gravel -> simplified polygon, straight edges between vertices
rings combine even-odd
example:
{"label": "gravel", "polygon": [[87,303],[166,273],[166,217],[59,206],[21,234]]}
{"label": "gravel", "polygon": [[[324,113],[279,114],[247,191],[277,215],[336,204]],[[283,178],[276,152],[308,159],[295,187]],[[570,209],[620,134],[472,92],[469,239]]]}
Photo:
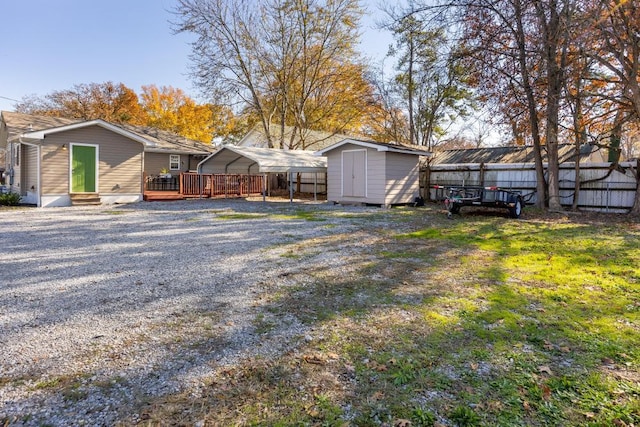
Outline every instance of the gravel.
{"label": "gravel", "polygon": [[[358,215],[340,215],[344,212],[363,214],[382,211],[376,208],[335,206],[324,203],[284,203],[235,200],[216,201],[198,200],[175,202],[146,202],[130,205],[12,210],[0,211],[0,425],[39,426],[136,424],[143,403],[179,392],[197,390],[211,378],[217,368],[234,365],[250,357],[276,357],[298,342],[314,338],[312,332],[295,318],[283,312],[275,329],[266,335],[255,331],[263,295],[291,285],[286,277],[310,267],[347,268],[341,257],[366,245]],[[286,256],[291,247],[306,240],[348,232],[355,237],[341,250],[317,251],[306,257]],[[290,215],[301,210],[332,212],[325,221],[310,221]],[[378,221],[381,215],[372,215],[372,221]]]}

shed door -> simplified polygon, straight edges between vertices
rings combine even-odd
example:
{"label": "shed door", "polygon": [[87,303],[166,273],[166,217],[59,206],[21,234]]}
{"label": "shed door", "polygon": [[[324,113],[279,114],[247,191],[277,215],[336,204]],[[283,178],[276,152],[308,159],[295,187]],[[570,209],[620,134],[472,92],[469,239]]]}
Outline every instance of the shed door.
{"label": "shed door", "polygon": [[96,192],[96,147],[94,146],[72,145],[72,160],[71,181],[72,183],[71,192],[75,193]]}
{"label": "shed door", "polygon": [[342,171],[342,176],[343,196],[350,197],[366,197],[366,178],[367,174],[366,167],[366,150],[354,150],[352,151],[342,151],[342,162],[343,166]]}

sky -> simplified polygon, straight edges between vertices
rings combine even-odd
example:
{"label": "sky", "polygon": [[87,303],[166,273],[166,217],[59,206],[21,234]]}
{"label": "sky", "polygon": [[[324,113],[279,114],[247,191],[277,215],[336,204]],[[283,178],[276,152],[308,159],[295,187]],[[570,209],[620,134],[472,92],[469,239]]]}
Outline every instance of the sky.
{"label": "sky", "polygon": [[[57,90],[69,89],[78,84],[111,82],[121,83],[140,94],[142,85],[171,86],[181,89],[194,98],[199,99],[200,93],[193,85],[188,75],[191,36],[187,34],[173,34],[170,22],[175,18],[170,11],[175,7],[175,0],[0,0],[0,110],[12,110],[15,103],[30,95],[43,96]],[[374,28],[381,15],[376,0],[364,0],[363,4],[370,13],[363,20],[361,52],[373,62],[381,62],[391,42],[390,35]]]}

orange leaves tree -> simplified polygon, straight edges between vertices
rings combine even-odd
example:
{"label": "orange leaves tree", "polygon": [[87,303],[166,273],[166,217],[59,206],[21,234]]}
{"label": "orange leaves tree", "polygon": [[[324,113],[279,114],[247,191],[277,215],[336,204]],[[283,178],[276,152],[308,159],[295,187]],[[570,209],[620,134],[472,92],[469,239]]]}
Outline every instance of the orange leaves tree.
{"label": "orange leaves tree", "polygon": [[121,83],[105,82],[74,85],[71,89],[54,91],[42,97],[27,97],[16,105],[16,111],[29,114],[44,115],[79,119],[86,120],[101,119],[113,123],[127,123],[136,125],[145,124],[145,115],[138,102],[138,98],[135,92]]}
{"label": "orange leaves tree", "polygon": [[55,91],[42,97],[34,96],[25,98],[16,105],[16,111],[21,113],[69,118],[84,120],[101,119],[111,123],[154,127],[172,132],[185,137],[207,143],[211,142],[214,137],[230,137],[237,131],[235,118],[229,108],[213,104],[198,104],[181,90],[169,86],[158,88],[154,85],[143,86],[140,98],[133,90],[120,83],[105,82],[101,83],[79,84],[70,89]]}
{"label": "orange leaves tree", "polygon": [[230,109],[210,104],[198,104],[181,90],[170,86],[163,86],[159,88],[154,85],[142,86],[141,101],[141,106],[147,118],[146,125],[169,131],[188,138],[208,143],[216,136],[226,137],[232,134],[234,119]]}

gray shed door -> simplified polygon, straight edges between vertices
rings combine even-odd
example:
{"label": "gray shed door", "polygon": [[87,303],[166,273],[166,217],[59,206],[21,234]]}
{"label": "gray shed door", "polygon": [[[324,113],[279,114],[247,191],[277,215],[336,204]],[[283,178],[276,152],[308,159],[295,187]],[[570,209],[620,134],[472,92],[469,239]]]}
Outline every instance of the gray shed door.
{"label": "gray shed door", "polygon": [[353,151],[342,151],[342,178],[343,196],[350,197],[366,197],[366,150],[355,150]]}

